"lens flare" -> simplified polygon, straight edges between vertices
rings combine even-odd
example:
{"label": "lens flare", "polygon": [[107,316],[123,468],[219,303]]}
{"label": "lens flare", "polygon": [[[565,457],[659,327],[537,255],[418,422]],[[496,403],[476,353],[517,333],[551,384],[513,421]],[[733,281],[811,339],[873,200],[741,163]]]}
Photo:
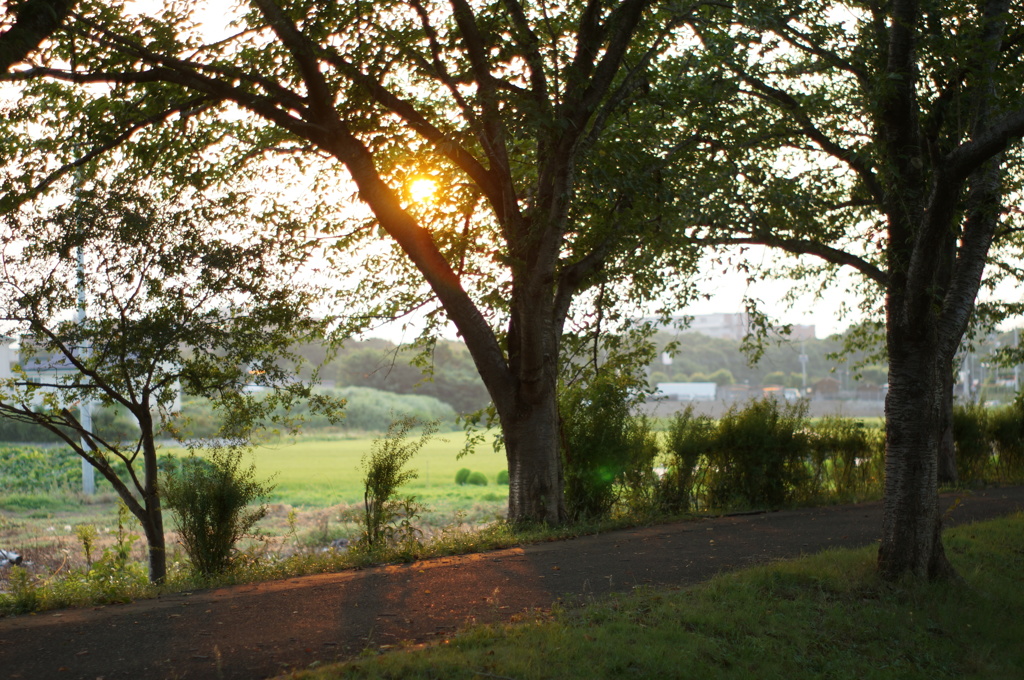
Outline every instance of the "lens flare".
{"label": "lens flare", "polygon": [[432,202],[438,188],[437,183],[432,179],[425,177],[419,177],[412,180],[408,186],[408,194],[412,201],[416,203],[427,203]]}

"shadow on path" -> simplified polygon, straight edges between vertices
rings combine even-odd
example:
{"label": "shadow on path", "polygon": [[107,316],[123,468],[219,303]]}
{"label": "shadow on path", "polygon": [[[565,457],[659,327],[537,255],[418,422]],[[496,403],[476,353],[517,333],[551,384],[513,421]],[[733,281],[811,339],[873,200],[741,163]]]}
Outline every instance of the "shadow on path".
{"label": "shadow on path", "polygon": [[[366,648],[442,639],[467,624],[506,621],[524,612],[547,609],[558,600],[585,600],[640,586],[687,585],[704,581],[719,572],[836,547],[856,547],[876,542],[881,522],[880,502],[714,518],[611,532],[599,535],[478,554],[177,595],[125,605],[43,613],[0,620],[0,678],[112,680],[119,679],[256,680],[322,662],[346,659]],[[1010,487],[942,497],[949,525],[983,520],[1024,510],[1024,487]]]}

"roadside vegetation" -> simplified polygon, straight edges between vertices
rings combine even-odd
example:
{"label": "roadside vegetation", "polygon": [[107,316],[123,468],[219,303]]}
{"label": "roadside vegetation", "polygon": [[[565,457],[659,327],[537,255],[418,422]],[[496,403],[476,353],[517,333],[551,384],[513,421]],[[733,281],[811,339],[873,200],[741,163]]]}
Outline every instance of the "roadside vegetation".
{"label": "roadside vegetation", "polygon": [[853,679],[1024,678],[1024,622],[1018,614],[1024,609],[1024,593],[1019,586],[1022,563],[1020,538],[1024,530],[1024,513],[1013,517],[951,529],[944,535],[948,553],[968,587],[948,582],[929,584],[882,581],[875,572],[877,549],[837,550],[722,575],[700,586],[676,590],[643,590],[545,614],[510,625],[473,627],[430,647],[379,654],[371,648],[353,662],[288,675],[291,680],[332,680],[338,678],[459,678],[574,679],[630,677],[657,678],[700,678],[783,677],[795,680],[818,678]]}
{"label": "roadside vegetation", "polygon": [[[503,517],[509,495],[503,457],[484,436],[469,456],[459,458],[457,435],[418,436],[411,420],[384,439],[283,439],[258,447],[218,468],[228,472],[204,478],[208,493],[236,494],[235,511],[248,520],[223,545],[214,561],[184,548],[201,541],[208,518],[171,513],[173,527],[191,519],[191,537],[170,536],[167,583],[159,588],[146,583],[145,543],[108,488],[93,497],[80,496],[80,461],[70,450],[7,446],[0,450],[0,548],[18,550],[26,562],[0,571],[0,612],[9,614],[148,597],[162,592],[278,578],[496,548],[718,512],[856,501],[880,497],[885,433],[875,424],[839,418],[808,419],[802,405],[763,400],[732,409],[717,422],[687,409],[661,423],[630,414],[630,383],[604,378],[587,389],[566,390],[564,447],[572,524],[559,528],[508,524]],[[965,462],[961,480],[966,485],[1020,481],[1024,476],[1022,460],[1008,441],[1009,422],[1020,422],[1021,401],[995,411],[958,410],[957,446]],[[161,459],[163,475],[177,469],[215,472],[217,461],[196,448],[199,458],[191,462],[180,449]],[[187,493],[170,507],[200,507],[188,494],[195,485],[169,484],[168,489]],[[371,469],[387,472],[385,482],[367,492]]]}

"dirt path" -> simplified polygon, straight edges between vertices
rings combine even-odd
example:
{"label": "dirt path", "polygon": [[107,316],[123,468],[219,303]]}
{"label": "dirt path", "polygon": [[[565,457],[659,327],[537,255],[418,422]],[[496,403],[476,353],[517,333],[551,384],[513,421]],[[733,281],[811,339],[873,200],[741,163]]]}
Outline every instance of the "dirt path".
{"label": "dirt path", "polygon": [[[479,554],[178,595],[126,605],[46,613],[0,620],[0,678],[111,680],[119,679],[258,680],[312,664],[349,658],[367,647],[381,647],[405,641],[427,642],[449,635],[467,623],[505,621],[524,611],[549,608],[557,600],[583,600],[644,585],[685,585],[700,582],[719,572],[832,547],[865,545],[877,540],[882,506],[871,503],[728,517],[649,527]],[[967,493],[949,515],[948,524],[978,521],[1024,509],[1024,486]],[[942,502],[949,507],[956,497],[948,496]]]}

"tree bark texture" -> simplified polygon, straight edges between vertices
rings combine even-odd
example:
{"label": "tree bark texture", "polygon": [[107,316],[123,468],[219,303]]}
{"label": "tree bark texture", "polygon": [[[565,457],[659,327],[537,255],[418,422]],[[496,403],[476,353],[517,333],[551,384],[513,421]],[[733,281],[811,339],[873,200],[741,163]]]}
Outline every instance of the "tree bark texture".
{"label": "tree bark texture", "polygon": [[557,429],[558,417],[555,387],[553,383],[535,403],[520,403],[512,412],[501,417],[510,476],[509,505],[509,518],[510,522],[538,521],[550,524],[561,524],[566,518],[563,489],[562,471]]}
{"label": "tree bark texture", "polygon": [[941,540],[941,519],[938,503],[938,463],[936,454],[943,401],[943,383],[939,376],[939,364],[934,337],[915,340],[904,336],[897,330],[890,331],[889,386],[885,406],[886,428],[886,454],[883,529],[878,559],[879,570],[886,578],[897,578],[907,573],[929,580],[948,576],[952,570],[945,556]]}
{"label": "tree bark texture", "polygon": [[938,482],[941,487],[958,484],[958,473],[953,426],[953,405],[954,375],[951,365],[939,368],[942,381],[941,405],[939,425],[938,458]]}
{"label": "tree bark texture", "polygon": [[[881,145],[888,170],[884,203],[888,223],[886,329],[889,358],[889,390],[886,400],[887,441],[884,520],[878,563],[881,575],[892,580],[908,573],[923,579],[945,578],[955,574],[943,551],[937,496],[939,479],[956,478],[955,460],[951,457],[952,368],[954,355],[969,325],[997,224],[1002,196],[1001,174],[1002,151],[1022,130],[1013,116],[1000,117],[994,75],[1009,4],[1004,0],[981,2],[983,47],[971,56],[977,77],[964,90],[973,109],[969,130],[954,126],[951,139],[920,127],[922,93],[917,89],[919,36],[924,30],[921,7],[913,0],[896,0],[892,7],[886,71],[893,83],[881,106]],[[951,148],[946,154],[926,154],[926,149]],[[989,137],[998,137],[1003,141],[986,147]]]}
{"label": "tree bark texture", "polygon": [[154,497],[154,503],[147,504],[146,511],[142,523],[147,542],[149,579],[151,583],[162,584],[166,579],[166,542],[159,499]]}

